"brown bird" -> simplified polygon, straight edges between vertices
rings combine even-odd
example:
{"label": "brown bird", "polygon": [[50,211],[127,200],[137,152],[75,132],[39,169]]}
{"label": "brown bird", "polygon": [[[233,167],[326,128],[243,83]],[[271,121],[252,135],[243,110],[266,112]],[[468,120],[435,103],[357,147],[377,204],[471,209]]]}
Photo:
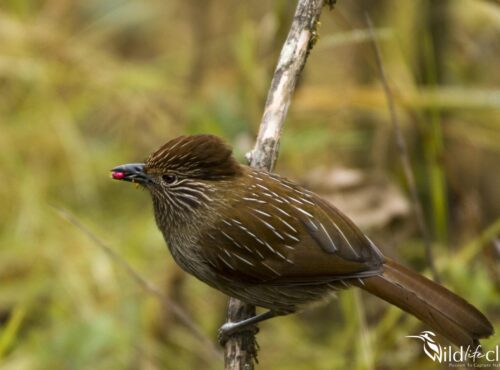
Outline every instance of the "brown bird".
{"label": "brown bird", "polygon": [[270,310],[242,322],[224,324],[219,331],[220,338],[224,338],[248,326],[275,316],[293,313],[310,303],[322,299],[333,291],[356,286],[408,312],[457,345],[478,345],[478,339],[490,336],[493,332],[493,326],[482,313],[462,298],[421,275],[408,269],[384,256],[373,242],[365,235],[340,211],[319,196],[291,181],[277,175],[239,164],[232,155],[232,150],[220,138],[210,135],[180,136],[168,142],[156,151],[143,163],[121,165],[112,170],[112,178],[137,183],[148,189],[152,197],[156,222],[174,259],[181,268],[214,288],[248,303]]}

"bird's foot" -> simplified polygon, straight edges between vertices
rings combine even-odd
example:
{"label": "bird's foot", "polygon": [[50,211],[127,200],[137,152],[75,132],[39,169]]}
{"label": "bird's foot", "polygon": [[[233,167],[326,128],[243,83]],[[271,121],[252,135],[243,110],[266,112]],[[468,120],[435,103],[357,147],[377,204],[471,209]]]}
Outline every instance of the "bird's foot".
{"label": "bird's foot", "polygon": [[254,325],[240,325],[243,323],[237,322],[227,322],[221,326],[218,331],[217,339],[221,346],[224,346],[231,336],[235,334],[249,331],[254,335],[258,333],[259,329]]}

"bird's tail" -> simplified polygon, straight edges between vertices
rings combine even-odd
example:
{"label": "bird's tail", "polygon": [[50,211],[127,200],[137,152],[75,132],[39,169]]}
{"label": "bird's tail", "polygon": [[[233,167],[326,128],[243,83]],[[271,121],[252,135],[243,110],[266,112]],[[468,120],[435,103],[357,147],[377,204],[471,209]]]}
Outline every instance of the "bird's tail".
{"label": "bird's tail", "polygon": [[453,343],[460,346],[477,345],[479,339],[490,336],[493,332],[493,327],[486,317],[476,308],[460,297],[445,288],[417,273],[410,270],[391,260],[386,259],[383,274],[363,279],[363,283],[359,287],[400,308],[416,317],[428,325],[437,333],[445,337]]}

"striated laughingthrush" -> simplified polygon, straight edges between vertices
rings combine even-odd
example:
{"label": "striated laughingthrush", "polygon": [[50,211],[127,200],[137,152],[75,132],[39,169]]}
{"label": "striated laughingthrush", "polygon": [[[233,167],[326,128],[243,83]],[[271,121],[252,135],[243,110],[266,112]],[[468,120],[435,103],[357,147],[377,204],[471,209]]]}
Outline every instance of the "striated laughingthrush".
{"label": "striated laughingthrush", "polygon": [[356,286],[408,312],[457,345],[478,345],[478,339],[490,336],[493,332],[493,326],[482,313],[462,298],[421,275],[408,269],[384,256],[373,242],[366,236],[341,212],[322,198],[291,181],[277,175],[239,164],[234,158],[230,147],[217,137],[209,135],[180,136],[168,142],[149,156],[145,163],[126,164],[112,169],[113,179],[135,182],[149,190],[153,201],[155,219],[174,259],[181,268],[214,288],[248,303],[267,308],[267,312],[237,323],[227,323],[219,330],[222,338],[250,325],[274,316],[292,313],[315,301],[322,299],[333,291]]}

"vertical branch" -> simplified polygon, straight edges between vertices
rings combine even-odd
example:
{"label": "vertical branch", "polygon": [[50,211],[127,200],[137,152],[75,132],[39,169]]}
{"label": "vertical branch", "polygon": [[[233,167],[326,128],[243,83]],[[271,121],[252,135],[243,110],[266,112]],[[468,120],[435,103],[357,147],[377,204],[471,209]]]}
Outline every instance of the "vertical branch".
{"label": "vertical branch", "polygon": [[398,150],[400,154],[400,158],[406,180],[408,186],[417,224],[423,238],[426,262],[431,271],[434,280],[439,282],[439,276],[434,261],[431,245],[431,241],[428,226],[424,217],[423,208],[419,199],[416,184],[409,157],[405,139],[402,133],[396,113],[393,96],[387,80],[380,50],[376,39],[373,32],[373,26],[370,17],[366,15],[367,22],[369,27],[374,47],[377,65],[387,100],[388,107]]}
{"label": "vertical branch", "polygon": [[278,154],[281,132],[296,84],[309,54],[317,39],[317,25],[324,0],[299,0],[291,27],[286,40],[282,48],[278,63],[274,73],[267,99],[255,147],[247,156],[251,166],[272,171],[274,167]]}
{"label": "vertical branch", "polygon": [[[246,155],[251,167],[272,171],[278,156],[279,141],[286,116],[296,84],[310,52],[317,39],[316,29],[324,0],[299,0],[288,36],[283,46],[271,84],[266,102],[257,140],[254,149]],[[257,345],[255,339],[256,330],[238,333],[230,337],[225,346],[225,368],[233,370],[253,370],[256,359]],[[255,307],[235,299],[231,297],[228,308],[227,322],[237,322],[256,315]],[[332,6],[335,1],[327,0],[328,5]]]}

